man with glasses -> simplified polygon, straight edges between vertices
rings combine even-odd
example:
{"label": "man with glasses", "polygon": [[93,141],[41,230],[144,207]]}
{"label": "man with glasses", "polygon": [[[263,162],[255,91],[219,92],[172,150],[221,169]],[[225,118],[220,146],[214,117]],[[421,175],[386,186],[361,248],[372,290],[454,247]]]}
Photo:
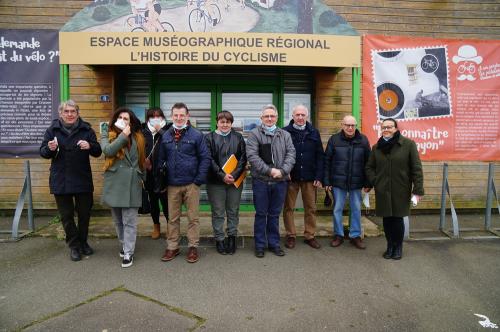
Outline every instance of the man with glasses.
{"label": "man with glasses", "polygon": [[290,134],[286,131],[277,127],[278,113],[276,107],[270,104],[262,108],[261,118],[262,124],[251,131],[248,137],[246,148],[247,158],[250,163],[252,178],[253,200],[256,212],[254,226],[255,252],[256,257],[260,258],[264,257],[264,250],[267,248],[277,256],[284,256],[284,251],[280,248],[279,217],[284,203],[289,175],[295,163],[295,149]]}
{"label": "man with glasses", "polygon": [[[71,99],[61,103],[59,107],[59,118],[54,120],[51,125],[46,131],[40,149],[40,154],[43,158],[51,160],[49,183],[50,187],[50,192],[54,195],[57,207],[65,233],[67,245],[70,249],[70,260],[75,261],[80,261],[83,255],[87,256],[93,254],[93,250],[87,242],[90,213],[93,203],[93,192],[94,188],[89,156],[99,157],[102,152],[100,145],[97,141],[96,135],[90,124],[81,118],[78,105]],[[76,225],[74,218],[75,210],[78,217],[78,225]]]}
{"label": "man with glasses", "polygon": [[294,212],[296,200],[300,190],[302,198],[304,206],[304,242],[314,249],[318,249],[322,246],[315,240],[316,218],[316,193],[317,188],[322,187],[324,168],[324,150],[319,132],[308,120],[309,116],[309,112],[306,106],[302,105],[297,105],[293,108],[292,119],[289,125],[283,129],[290,133],[296,152],[296,162],[291,172],[291,182],[289,183],[284,210],[284,223],[286,231],[286,238],[285,247],[291,249],[295,247],[296,239],[296,230],[294,222]]}
{"label": "man with glasses", "polygon": [[365,249],[366,247],[361,238],[361,188],[365,192],[369,192],[371,187],[365,174],[365,167],[370,155],[370,146],[367,138],[356,129],[357,124],[356,119],[352,116],[348,115],[343,118],[341,125],[341,131],[331,136],[328,142],[326,150],[324,185],[328,191],[333,191],[334,201],[333,214],[334,236],[330,246],[335,247],[339,246],[344,242],[343,211],[345,202],[347,195],[349,195],[350,217],[351,215],[349,234],[350,241],[357,249]]}

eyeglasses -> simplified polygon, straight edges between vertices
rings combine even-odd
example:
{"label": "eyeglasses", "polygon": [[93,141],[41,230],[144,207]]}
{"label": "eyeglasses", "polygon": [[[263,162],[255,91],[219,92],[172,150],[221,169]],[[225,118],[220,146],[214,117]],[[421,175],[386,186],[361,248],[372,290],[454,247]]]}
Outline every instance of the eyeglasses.
{"label": "eyeglasses", "polygon": [[356,128],[357,125],[355,124],[342,124],[346,127],[351,128]]}
{"label": "eyeglasses", "polygon": [[262,115],[262,118],[276,118],[276,115],[270,114],[272,115]]}
{"label": "eyeglasses", "polygon": [[65,109],[64,108],[63,113],[68,114],[75,114],[78,112],[74,109]]}
{"label": "eyeglasses", "polygon": [[381,129],[384,130],[389,130],[395,127],[393,126],[382,126]]}

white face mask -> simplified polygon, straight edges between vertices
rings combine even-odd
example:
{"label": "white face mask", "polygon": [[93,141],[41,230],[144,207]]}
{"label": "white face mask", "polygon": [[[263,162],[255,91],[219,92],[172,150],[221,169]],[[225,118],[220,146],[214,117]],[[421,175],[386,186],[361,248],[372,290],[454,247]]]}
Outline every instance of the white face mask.
{"label": "white face mask", "polygon": [[164,121],[164,119],[162,118],[150,118],[149,120],[149,124],[154,127],[156,125],[161,125]]}
{"label": "white face mask", "polygon": [[127,125],[123,119],[117,119],[117,120],[114,125],[121,130],[123,130]]}

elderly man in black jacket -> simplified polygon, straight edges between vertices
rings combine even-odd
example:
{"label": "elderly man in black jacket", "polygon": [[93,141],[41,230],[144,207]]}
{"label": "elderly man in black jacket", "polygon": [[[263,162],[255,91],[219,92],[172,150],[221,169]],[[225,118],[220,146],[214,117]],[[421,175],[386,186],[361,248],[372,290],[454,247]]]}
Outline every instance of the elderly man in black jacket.
{"label": "elderly man in black jacket", "polygon": [[[59,107],[59,119],[54,120],[51,125],[46,131],[40,149],[40,154],[43,158],[51,159],[50,175],[49,179],[50,191],[54,195],[66,236],[66,241],[70,249],[70,258],[74,261],[81,261],[81,254],[92,255],[93,249],[87,244],[88,229],[91,209],[93,204],[93,184],[89,156],[99,157],[102,152],[94,131],[88,122],[83,121],[80,117],[78,105],[71,99],[62,103]],[[78,226],[76,226],[74,218],[75,209],[78,216]]]}
{"label": "elderly man in black jacket", "polygon": [[334,221],[334,237],[331,243],[331,247],[339,247],[343,242],[344,235],[343,222],[343,210],[347,194],[349,194],[349,200],[351,219],[349,232],[349,236],[353,245],[359,249],[365,249],[366,247],[361,238],[361,189],[366,192],[370,191],[370,185],[365,174],[365,165],[369,158],[371,149],[367,138],[356,129],[357,124],[356,119],[352,116],[348,115],[343,118],[342,123],[342,130],[338,133],[331,136],[328,142],[326,150],[324,184],[327,190],[333,191],[334,199],[333,217]]}
{"label": "elderly man in black jacket", "polygon": [[285,246],[290,249],[295,248],[296,236],[296,231],[293,214],[297,197],[300,189],[304,206],[304,242],[313,248],[318,249],[322,246],[315,240],[316,218],[316,192],[317,188],[322,186],[324,167],[324,152],[319,131],[313,127],[311,123],[307,121],[310,113],[305,105],[298,105],[293,108],[292,119],[289,125],[283,129],[290,133],[296,152],[296,162],[290,174],[291,178],[288,188],[284,208],[284,223],[286,231],[286,239]]}

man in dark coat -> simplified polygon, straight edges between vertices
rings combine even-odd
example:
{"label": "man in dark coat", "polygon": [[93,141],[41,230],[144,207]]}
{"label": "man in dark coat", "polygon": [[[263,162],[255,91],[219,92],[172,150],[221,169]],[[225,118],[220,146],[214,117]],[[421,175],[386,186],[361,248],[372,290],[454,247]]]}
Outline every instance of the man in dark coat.
{"label": "man in dark coat", "polygon": [[[83,121],[80,117],[78,105],[71,99],[59,105],[59,119],[53,120],[52,124],[46,131],[40,149],[40,154],[43,158],[51,159],[50,175],[49,179],[50,191],[54,195],[61,220],[66,236],[66,242],[70,249],[70,258],[74,261],[81,261],[81,254],[92,255],[93,249],[87,244],[88,229],[91,209],[93,204],[93,182],[89,156],[99,157],[102,152],[94,131],[88,122]],[[75,209],[78,216],[78,227],[75,223],[74,215]]]}
{"label": "man in dark coat", "polygon": [[171,128],[163,135],[160,147],[158,166],[166,165],[168,186],[167,191],[170,222],[167,225],[167,247],[162,258],[163,261],[169,261],[175,258],[179,253],[181,207],[184,202],[187,208],[188,226],[187,236],[189,248],[186,259],[189,263],[197,262],[199,258],[197,249],[199,242],[199,208],[200,186],[206,183],[207,174],[211,161],[210,155],[203,133],[189,125],[189,111],[185,103],[175,103],[171,110],[171,114],[173,123]]}
{"label": "man in dark coat", "polygon": [[346,196],[349,195],[349,202],[351,219],[350,223],[349,236],[353,245],[359,249],[365,249],[366,247],[361,238],[361,188],[365,192],[369,192],[371,187],[365,173],[364,169],[370,155],[370,146],[367,138],[356,129],[357,124],[356,119],[349,115],[344,117],[341,124],[342,128],[340,132],[331,136],[328,142],[326,150],[324,184],[327,190],[333,191],[334,201],[333,215],[334,223],[334,237],[331,243],[331,247],[339,247],[343,242],[344,235],[343,222],[343,212]]}
{"label": "man in dark coat", "polygon": [[311,123],[307,121],[310,113],[305,105],[298,105],[293,108],[292,118],[290,124],[283,129],[290,133],[296,152],[296,162],[290,174],[291,178],[288,188],[284,208],[284,223],[286,231],[286,239],[285,246],[290,249],[295,248],[296,236],[296,231],[293,214],[295,207],[296,199],[300,189],[305,212],[304,215],[304,242],[313,248],[318,249],[322,246],[315,240],[316,218],[316,204],[317,188],[322,186],[324,167],[324,152],[319,131],[313,127]]}

